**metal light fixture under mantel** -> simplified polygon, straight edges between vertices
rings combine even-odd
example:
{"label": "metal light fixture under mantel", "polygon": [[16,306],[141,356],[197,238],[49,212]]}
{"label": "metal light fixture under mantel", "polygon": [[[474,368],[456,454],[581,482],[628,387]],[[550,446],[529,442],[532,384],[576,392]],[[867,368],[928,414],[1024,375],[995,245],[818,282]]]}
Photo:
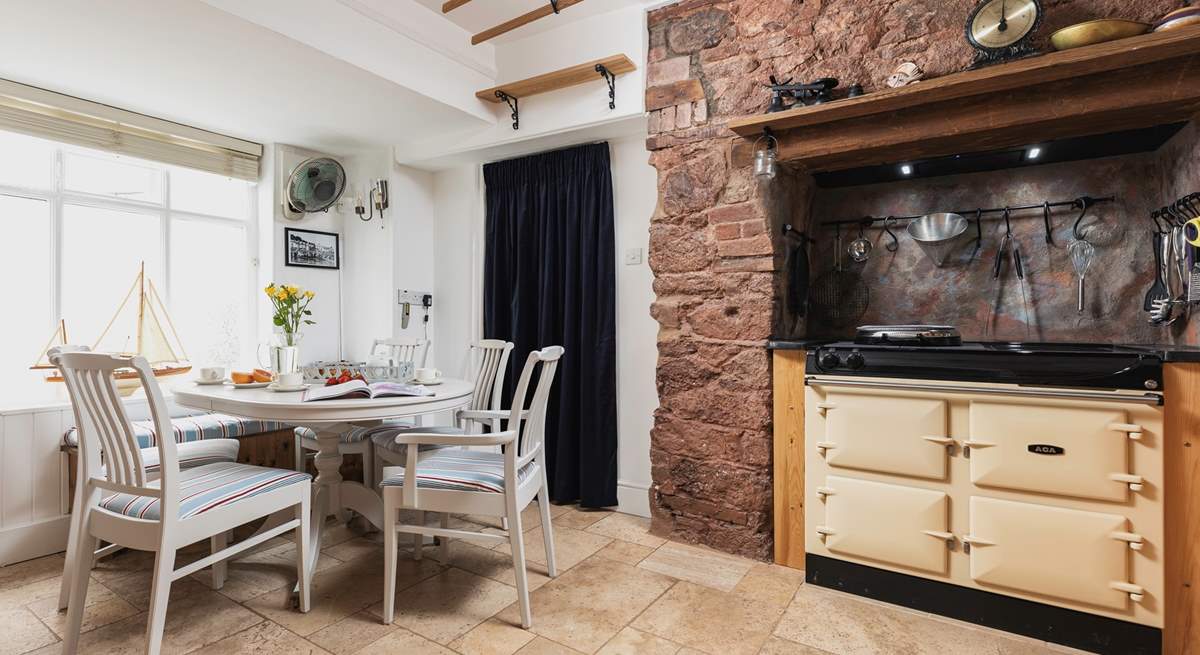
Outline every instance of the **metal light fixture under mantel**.
{"label": "metal light fixture under mantel", "polygon": [[[776,177],[778,170],[778,140],[773,134],[770,128],[764,128],[763,135],[756,140],[753,170],[756,177],[765,180],[771,180]],[[765,141],[764,148],[758,145]]]}

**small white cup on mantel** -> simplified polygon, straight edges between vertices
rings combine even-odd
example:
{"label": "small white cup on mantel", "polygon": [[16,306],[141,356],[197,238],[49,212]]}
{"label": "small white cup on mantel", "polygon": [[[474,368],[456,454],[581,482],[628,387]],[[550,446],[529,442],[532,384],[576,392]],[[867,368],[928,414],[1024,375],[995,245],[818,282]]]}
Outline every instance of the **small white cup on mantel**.
{"label": "small white cup on mantel", "polygon": [[276,377],[276,383],[279,387],[286,388],[295,388],[301,386],[304,382],[304,376],[302,372],[297,371],[297,372],[278,374]]}
{"label": "small white cup on mantel", "polygon": [[226,377],[226,372],[224,367],[203,367],[199,369],[199,377],[201,381],[208,382],[218,382],[223,381]]}
{"label": "small white cup on mantel", "polygon": [[415,371],[415,378],[418,383],[424,384],[436,382],[443,376],[440,370],[433,368],[417,368]]}

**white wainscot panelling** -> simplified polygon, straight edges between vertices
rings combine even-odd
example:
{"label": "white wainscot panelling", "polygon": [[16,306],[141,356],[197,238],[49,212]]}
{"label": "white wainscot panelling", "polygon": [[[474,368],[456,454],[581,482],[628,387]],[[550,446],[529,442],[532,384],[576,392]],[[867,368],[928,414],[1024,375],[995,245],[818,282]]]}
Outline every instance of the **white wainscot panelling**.
{"label": "white wainscot panelling", "polygon": [[0,414],[0,566],[60,551],[65,548],[68,521],[65,478],[65,459],[60,450],[64,430],[72,424],[73,419],[69,410],[55,408]]}

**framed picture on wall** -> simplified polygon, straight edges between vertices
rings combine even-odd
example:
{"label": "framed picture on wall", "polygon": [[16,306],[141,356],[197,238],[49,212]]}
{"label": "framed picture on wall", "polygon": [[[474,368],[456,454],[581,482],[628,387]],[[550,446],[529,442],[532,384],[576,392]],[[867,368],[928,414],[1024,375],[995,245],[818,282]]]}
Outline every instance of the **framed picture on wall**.
{"label": "framed picture on wall", "polygon": [[293,266],[336,270],[340,268],[339,247],[339,235],[335,233],[323,232],[291,228],[285,228],[285,265]]}

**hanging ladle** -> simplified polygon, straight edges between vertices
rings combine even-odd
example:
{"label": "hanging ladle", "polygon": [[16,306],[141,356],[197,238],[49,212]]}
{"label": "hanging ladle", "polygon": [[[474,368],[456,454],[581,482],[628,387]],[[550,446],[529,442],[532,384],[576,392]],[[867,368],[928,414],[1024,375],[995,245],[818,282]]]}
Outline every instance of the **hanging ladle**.
{"label": "hanging ladle", "polygon": [[865,227],[873,222],[872,218],[867,218],[859,223],[859,236],[849,244],[847,252],[853,260],[860,263],[867,261],[873,248],[873,243],[865,236]]}

